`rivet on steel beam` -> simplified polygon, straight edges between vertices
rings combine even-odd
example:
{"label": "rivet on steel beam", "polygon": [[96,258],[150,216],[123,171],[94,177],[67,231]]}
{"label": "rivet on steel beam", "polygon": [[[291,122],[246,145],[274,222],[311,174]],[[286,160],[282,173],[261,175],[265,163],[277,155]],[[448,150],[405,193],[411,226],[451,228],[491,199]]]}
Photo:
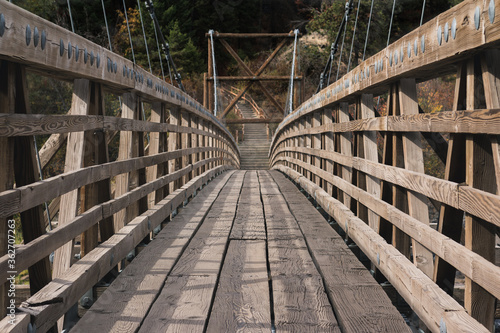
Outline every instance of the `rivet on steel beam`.
{"label": "rivet on steel beam", "polygon": [[88,52],[86,48],[84,50],[84,63],[86,64],[88,60]]}
{"label": "rivet on steel beam", "polygon": [[375,70],[375,74],[379,73],[378,72],[378,62],[376,61],[374,65]]}
{"label": "rivet on steel beam", "polygon": [[26,44],[28,47],[31,41],[31,29],[30,25],[27,25],[26,28]]}
{"label": "rivet on steel beam", "polygon": [[60,39],[60,56],[63,56],[64,54],[64,49],[65,51],[64,44],[64,43],[62,39]]}
{"label": "rivet on steel beam", "polygon": [[39,38],[39,31],[37,27],[35,27],[34,30],[34,37],[33,35],[34,46],[36,47],[38,46]]}
{"label": "rivet on steel beam", "polygon": [[490,23],[494,24],[495,14],[495,2],[494,0],[490,0],[488,12],[489,12],[489,17]]}
{"label": "rivet on steel beam", "polygon": [[366,77],[369,77],[370,75],[370,70],[368,66],[366,69]]}
{"label": "rivet on steel beam", "polygon": [[449,27],[448,22],[447,22],[444,27],[444,36],[445,42],[448,42],[449,36]]}
{"label": "rivet on steel beam", "polygon": [[421,49],[422,53],[425,53],[425,36],[424,34],[421,38]]}
{"label": "rivet on steel beam", "polygon": [[456,33],[457,23],[456,18],[454,18],[451,25],[451,35],[453,39],[456,39]]}
{"label": "rivet on steel beam", "polygon": [[418,38],[416,38],[414,42],[414,53],[416,57],[418,53]]}
{"label": "rivet on steel beam", "polygon": [[401,46],[400,61],[402,64],[404,57],[404,48],[405,47]]}
{"label": "rivet on steel beam", "polygon": [[442,333],[447,333],[447,330],[446,323],[445,323],[443,318],[441,318],[439,328],[439,332]]}
{"label": "rivet on steel beam", "polygon": [[110,72],[111,70],[111,65],[112,67],[111,60],[108,56],[107,61],[107,71]]}
{"label": "rivet on steel beam", "polygon": [[114,72],[116,75],[117,71],[117,64],[115,61],[113,65]]}
{"label": "rivet on steel beam", "polygon": [[408,58],[410,58],[412,53],[411,46],[410,42],[409,44],[408,42],[407,51]]}
{"label": "rivet on steel beam", "polygon": [[1,14],[0,15],[0,37],[3,37],[5,30],[5,18],[3,13]]}
{"label": "rivet on steel beam", "polygon": [[71,42],[68,42],[68,59],[71,59],[72,55],[72,47]]}
{"label": "rivet on steel beam", "polygon": [[94,62],[95,57],[93,51],[91,51],[90,56],[90,64],[91,66],[95,63]]}
{"label": "rivet on steel beam", "polygon": [[96,55],[96,68],[99,68],[100,64],[100,56],[98,52]]}
{"label": "rivet on steel beam", "polygon": [[476,29],[477,30],[479,30],[480,24],[480,8],[478,5],[475,10],[474,17],[474,21]]}
{"label": "rivet on steel beam", "polygon": [[393,60],[392,53],[393,52],[390,52],[389,57],[389,65],[392,67]]}
{"label": "rivet on steel beam", "polygon": [[42,30],[41,37],[41,49],[43,50],[45,49],[46,41],[46,34],[45,30]]}
{"label": "rivet on steel beam", "polygon": [[128,71],[126,66],[124,64],[123,67],[123,77],[125,77],[127,75]]}
{"label": "rivet on steel beam", "polygon": [[394,54],[394,64],[397,65],[398,63],[399,57],[398,50],[396,50]]}
{"label": "rivet on steel beam", "polygon": [[437,36],[438,44],[441,45],[442,43],[442,30],[441,26],[438,26],[437,31]]}

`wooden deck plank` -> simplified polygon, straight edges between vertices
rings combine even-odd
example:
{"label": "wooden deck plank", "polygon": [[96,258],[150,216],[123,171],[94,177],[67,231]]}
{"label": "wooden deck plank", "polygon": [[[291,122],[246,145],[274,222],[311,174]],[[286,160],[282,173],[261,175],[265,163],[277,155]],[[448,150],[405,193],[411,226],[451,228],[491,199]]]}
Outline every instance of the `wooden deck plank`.
{"label": "wooden deck plank", "polygon": [[265,240],[266,236],[263,211],[261,202],[259,185],[256,171],[252,171],[246,173],[238,206],[237,214],[235,219],[230,238],[232,239]]}
{"label": "wooden deck plank", "polygon": [[[267,191],[262,196],[268,233],[268,253],[273,292],[275,325],[277,331],[292,332],[340,332],[334,313],[323,286],[323,281],[313,262],[297,223],[273,179],[267,171],[261,171],[258,176],[262,186]],[[308,203],[304,196],[302,200]]]}
{"label": "wooden deck plank", "polygon": [[170,276],[167,280],[161,294],[154,304],[139,330],[138,333],[165,332],[175,333],[184,332],[202,332],[206,321],[214,289],[216,285],[217,275],[187,275],[185,276]]}
{"label": "wooden deck plank", "polygon": [[234,172],[229,172],[213,180],[191,202],[189,206],[191,209],[180,212],[135,259],[106,290],[91,308],[87,312],[72,330],[72,332],[135,332],[162,288],[168,274],[182,252],[191,237],[224,186]]}
{"label": "wooden deck plank", "polygon": [[224,257],[232,223],[235,217],[237,205],[245,173],[237,171],[224,187],[198,230],[189,243],[186,249],[170,273],[161,292],[141,325],[139,332],[202,332],[207,322],[210,308]]}
{"label": "wooden deck plank", "polygon": [[266,256],[266,244],[264,240],[231,240],[219,281],[219,285],[216,294],[208,325],[207,332],[269,332],[271,328],[271,317],[270,300]]}
{"label": "wooden deck plank", "polygon": [[[410,330],[399,313],[383,290],[345,244],[340,236],[329,226],[327,222],[311,203],[305,200],[299,200],[304,197],[293,183],[287,180],[284,175],[277,171],[271,171],[270,174],[276,182],[304,234],[310,252],[324,280],[326,290],[333,304],[338,322],[343,332],[409,332]],[[292,203],[302,202],[300,206]]]}
{"label": "wooden deck plank", "polygon": [[193,275],[213,275],[217,276],[219,273],[231,229],[235,215],[240,192],[244,177],[244,173],[236,172],[234,176],[226,185],[222,190],[217,200],[210,210],[203,223],[191,241],[188,247],[175,266],[170,275],[174,276]]}

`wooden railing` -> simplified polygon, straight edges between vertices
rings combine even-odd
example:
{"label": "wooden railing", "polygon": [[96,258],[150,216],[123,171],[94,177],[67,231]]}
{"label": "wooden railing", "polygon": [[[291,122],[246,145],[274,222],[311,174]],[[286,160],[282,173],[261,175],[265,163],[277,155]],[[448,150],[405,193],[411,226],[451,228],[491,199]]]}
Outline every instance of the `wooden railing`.
{"label": "wooden railing", "polygon": [[[116,267],[141,241],[145,240],[185,203],[210,179],[229,168],[239,168],[239,151],[233,137],[219,121],[190,96],[150,74],[128,60],[5,1],[0,1],[0,8],[0,152],[0,274],[2,282],[28,268],[31,296],[20,308],[20,314],[8,308],[15,297],[9,294],[10,282],[1,287],[2,316],[8,315],[0,323],[0,331],[26,330],[29,324],[38,332],[48,331],[79,299],[110,271]],[[73,93],[71,109],[68,115],[30,114],[26,76],[27,70],[73,82]],[[43,165],[66,143],[65,172],[40,181],[36,162],[33,135],[52,135],[42,149]],[[105,116],[104,97],[109,93],[121,96],[121,117]],[[9,229],[19,215],[25,244],[12,246]],[[110,133],[118,131],[120,138],[118,160],[109,162],[108,147]],[[47,232],[47,223],[41,206],[48,202],[52,217],[55,209],[59,211],[58,226]],[[151,105],[151,121],[143,120],[141,102]],[[80,261],[73,260],[73,241],[80,237]],[[144,139],[147,132],[149,141],[146,155]],[[49,261],[50,253],[55,253],[53,266]]]}
{"label": "wooden railing", "polygon": [[[279,125],[270,150],[271,167],[282,171],[299,184],[336,222],[340,232],[357,244],[371,261],[375,276],[383,281],[386,277],[432,332],[493,332],[495,305],[500,296],[500,268],[495,265],[495,236],[500,226],[500,146],[500,53],[497,49],[500,37],[500,1],[466,1],[443,13],[359,65],[358,67],[305,102]],[[417,82],[450,74],[456,74],[456,84],[452,110],[434,113],[424,113],[420,110],[417,97]],[[435,151],[432,156],[444,162],[444,176],[440,178],[427,175],[424,168],[428,161],[421,147],[426,141]],[[463,307],[454,297],[456,271],[465,274]],[[380,115],[374,106],[380,95],[387,96],[387,113]],[[429,210],[435,206],[440,213],[436,229],[429,225]]]}

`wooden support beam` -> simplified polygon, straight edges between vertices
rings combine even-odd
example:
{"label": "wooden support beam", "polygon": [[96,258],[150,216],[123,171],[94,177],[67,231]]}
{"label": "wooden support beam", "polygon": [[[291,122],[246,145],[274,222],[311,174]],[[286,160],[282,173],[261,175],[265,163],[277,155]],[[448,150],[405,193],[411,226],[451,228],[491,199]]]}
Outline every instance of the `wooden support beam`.
{"label": "wooden support beam", "polygon": [[[186,133],[182,133],[181,136],[181,149],[186,149],[190,147],[191,143],[191,134]],[[190,117],[189,113],[181,112],[181,126],[186,127],[190,127]],[[186,155],[182,157],[181,162],[181,166],[179,167],[183,168],[190,164],[191,164],[191,160],[190,156]],[[190,179],[190,175],[185,175],[182,180],[181,186],[187,183]]]}
{"label": "wooden support beam", "polygon": [[[281,49],[286,43],[286,39],[283,40],[283,41],[279,43],[275,50],[273,52],[255,73],[252,73],[252,75],[258,76],[266,69],[269,64],[276,56]],[[240,92],[230,103],[226,108],[220,118],[224,118],[231,109],[235,106],[238,101],[245,93],[251,86],[253,83],[251,80]]]}
{"label": "wooden support beam", "polygon": [[[11,190],[14,186],[14,138],[0,137],[0,162],[0,192]],[[13,78],[12,65],[5,61],[0,61],[0,77],[4,78],[0,82],[0,113],[13,113],[16,111],[12,103],[13,90],[15,87],[15,79]],[[10,235],[8,232],[9,226],[13,222],[7,223],[12,218],[0,218],[0,250],[0,257],[8,252],[8,242]],[[8,293],[9,287],[9,282],[2,281],[0,284],[0,318],[5,317],[9,303]]]}
{"label": "wooden support beam", "polygon": [[[150,156],[166,151],[165,147],[165,143],[166,133],[154,132],[150,132],[150,142],[148,152]],[[156,102],[152,104],[151,113],[151,122],[165,123],[165,108],[163,103]],[[165,166],[162,162],[161,164],[156,164],[147,168],[146,167],[146,172],[147,182],[150,182],[166,174]],[[148,196],[148,208],[152,207],[159,201],[163,199],[164,195],[163,188],[158,190],[154,193],[150,193]]]}
{"label": "wooden support beam", "polygon": [[[312,140],[311,145],[312,148],[321,149],[321,136],[320,134],[316,134],[311,137]],[[319,111],[313,114],[312,119],[312,128],[316,127],[321,126],[321,115]],[[312,164],[319,168],[321,167],[321,158],[317,157],[313,157],[312,160]],[[318,186],[321,186],[321,179],[320,177],[316,177],[315,182]]]}
{"label": "wooden support beam", "polygon": [[[465,168],[458,166],[463,165],[466,158],[465,153],[465,135],[461,134],[451,134],[449,139],[447,157],[445,165],[445,172],[444,179],[459,183],[465,183]],[[464,214],[461,210],[443,203],[441,206],[440,211],[438,227],[438,231],[447,236],[454,241],[458,243],[460,242],[463,229],[463,222]],[[450,295],[453,295],[455,282],[456,268],[436,255],[434,267],[434,275],[433,280],[446,292]],[[455,85],[454,100],[453,107],[454,111],[465,108],[465,99],[467,87],[466,62],[458,66]]]}
{"label": "wooden support beam", "polygon": [[[404,165],[405,169],[425,174],[424,165],[424,161],[420,133],[407,133],[403,135],[403,143]],[[402,115],[414,115],[419,113],[416,83],[414,79],[404,79],[400,80],[399,95],[400,110]],[[421,194],[410,191],[407,192],[409,215],[416,218],[424,224],[429,225],[429,215],[426,197]],[[433,266],[433,254],[427,249],[413,239],[412,240],[413,260],[417,267],[423,271],[428,276],[432,278],[434,269]]]}
{"label": "wooden support beam", "polygon": [[[258,77],[261,74],[253,73],[251,70],[241,59],[237,53],[234,50],[225,40],[221,39],[220,41],[226,49],[233,57],[244,71],[249,75]],[[274,97],[264,85],[258,79],[256,82],[259,86],[266,96],[282,114],[284,114],[284,110],[282,106],[278,103]]]}
{"label": "wooden support beam", "polygon": [[225,120],[226,124],[237,124],[256,123],[279,123],[284,119],[282,118],[240,118],[238,119],[227,119]]}
{"label": "wooden support beam", "polygon": [[[340,133],[340,151],[343,155],[347,156],[352,157],[352,132]],[[341,103],[338,114],[338,123],[349,122],[349,105],[346,103]],[[351,183],[352,181],[352,168],[348,167],[342,166],[342,178],[347,181]],[[347,208],[351,208],[351,197],[344,193],[343,197],[343,201]]]}
{"label": "wooden support beam", "polygon": [[[466,135],[466,183],[470,186],[491,193],[497,193],[498,187],[496,180],[495,164],[493,154],[491,140],[487,135]],[[493,105],[498,103],[499,98],[498,91],[493,81],[499,70],[495,60],[490,64],[484,63],[481,69],[476,64],[479,59],[475,58],[470,60],[467,64],[467,91],[466,104],[468,109],[479,107],[481,102],[477,93],[484,89],[486,98],[485,103]],[[465,246],[491,262],[495,262],[495,226],[471,214],[465,214]],[[495,297],[471,279],[466,277],[464,299],[464,306],[471,315],[492,332],[494,329],[495,309],[496,301]],[[479,70],[483,72],[478,74]]]}
{"label": "wooden support beam", "polygon": [[[217,80],[222,81],[277,81],[279,80],[288,81],[290,80],[290,76],[285,76],[287,75],[281,76],[276,75],[272,76],[267,75],[265,76],[257,76],[251,75],[249,76],[217,76]],[[303,76],[299,75],[294,77],[294,81],[298,81],[303,80]],[[204,79],[209,81],[214,79],[211,75],[210,77],[207,77]]]}
{"label": "wooden support beam", "polygon": [[[84,161],[83,162],[85,167],[107,163],[109,162],[106,137],[104,131],[86,131],[84,135],[85,145]],[[98,182],[89,184],[82,188],[81,197],[81,212],[84,212],[96,205],[111,200],[110,185],[110,179],[106,179]],[[99,228],[101,232],[101,242],[108,239],[114,234],[114,227],[112,218],[106,218],[93,226],[81,235],[81,257],[83,257],[96,247],[99,239]],[[91,91],[90,94],[89,115],[104,115],[104,98],[101,84],[91,83],[90,86]]]}
{"label": "wooden support beam", "polygon": [[[168,151],[172,151],[177,150],[178,146],[178,142],[179,134],[170,132],[168,138]],[[170,111],[169,121],[171,125],[180,126],[180,110],[176,108],[172,108]],[[178,170],[177,159],[171,159],[168,163],[168,174],[172,173]],[[169,192],[172,193],[178,188],[178,182],[172,182],[169,187]]]}
{"label": "wooden support beam", "polygon": [[[293,31],[292,32],[286,33],[223,33],[215,32],[213,36],[215,38],[295,38]],[[299,33],[298,37],[303,36],[301,35],[303,34]],[[209,34],[205,34],[206,37],[209,37]]]}
{"label": "wooden support beam", "polygon": [[[371,161],[378,162],[378,152],[376,132],[371,131],[369,132],[363,132],[361,139],[364,153],[364,158]],[[360,104],[361,102],[361,118],[364,119],[374,118],[375,116],[373,104],[373,95],[365,94],[361,96]],[[379,179],[370,175],[366,175],[366,184],[367,192],[379,198],[381,194],[381,185]],[[379,220],[379,216],[370,210],[368,213],[368,222],[371,228],[375,230],[378,234]]]}
{"label": "wooden support beam", "polygon": [[[68,137],[65,166],[65,172],[76,170],[83,167],[85,147],[84,132],[71,132]],[[74,87],[71,110],[71,115],[87,115],[89,111],[90,97],[90,82],[85,79],[79,79],[74,81]],[[75,189],[63,195],[61,198],[60,210],[58,223],[59,227],[63,226],[73,219],[77,215],[77,211],[79,206],[79,190]],[[73,242],[69,242],[64,245],[55,251],[54,260],[53,276],[56,278],[61,276],[71,265]],[[62,326],[62,321],[59,325]]]}

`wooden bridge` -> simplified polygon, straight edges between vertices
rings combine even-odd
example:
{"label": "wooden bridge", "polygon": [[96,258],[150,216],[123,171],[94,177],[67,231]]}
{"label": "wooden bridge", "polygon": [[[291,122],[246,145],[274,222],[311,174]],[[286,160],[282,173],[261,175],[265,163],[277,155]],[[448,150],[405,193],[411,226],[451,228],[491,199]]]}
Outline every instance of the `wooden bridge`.
{"label": "wooden bridge", "polygon": [[[270,170],[240,170],[241,152],[223,123],[190,96],[116,54],[4,1],[0,2],[0,215],[1,252],[0,265],[2,311],[1,332],[45,332],[71,328],[71,332],[212,332],[259,331],[294,332],[403,332],[411,330],[402,316],[380,284],[392,287],[419,318],[422,326],[433,332],[494,332],[495,310],[500,296],[500,269],[495,263],[495,239],[500,226],[500,51],[500,0],[465,0],[379,52],[302,104],[279,124],[269,151]],[[72,105],[68,115],[30,114],[26,71],[73,82]],[[456,74],[453,110],[423,114],[418,105],[416,82],[451,74]],[[41,169],[62,146],[66,145],[64,173],[40,181],[33,135],[51,135],[40,151]],[[446,168],[442,178],[425,174],[422,144],[427,143]],[[18,305],[13,277],[28,268],[31,295]],[[107,94],[121,95],[121,117],[105,115],[104,99]],[[110,162],[107,147],[111,133],[120,133],[119,159]],[[377,113],[373,101],[385,93],[388,97],[387,115]],[[14,245],[15,220],[21,224],[25,244]],[[433,228],[428,216],[432,208],[440,212],[437,227]],[[94,303],[84,314],[75,305],[86,298]],[[151,108],[151,119],[142,119],[141,101]],[[58,213],[57,228],[44,216],[43,204],[49,216]],[[465,281],[461,297],[456,277],[463,275]]]}

